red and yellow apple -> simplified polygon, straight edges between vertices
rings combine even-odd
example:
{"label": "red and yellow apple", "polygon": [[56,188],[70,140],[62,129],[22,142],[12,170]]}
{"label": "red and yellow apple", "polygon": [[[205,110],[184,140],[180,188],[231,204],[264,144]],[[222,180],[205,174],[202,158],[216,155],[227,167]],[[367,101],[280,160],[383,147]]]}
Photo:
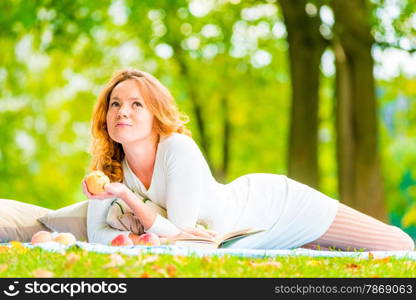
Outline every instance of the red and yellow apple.
{"label": "red and yellow apple", "polygon": [[104,189],[104,185],[108,183],[110,183],[110,179],[101,171],[97,170],[93,171],[86,176],[85,178],[85,182],[87,186],[88,190],[91,194],[99,194],[105,191]]}
{"label": "red and yellow apple", "polygon": [[38,231],[32,236],[31,241],[32,244],[36,244],[40,243],[49,242],[53,241],[51,233],[47,231]]}
{"label": "red and yellow apple", "polygon": [[149,232],[140,235],[135,239],[134,244],[137,245],[160,246],[158,245],[162,244],[160,242],[160,238],[154,233]]}
{"label": "red and yellow apple", "polygon": [[111,246],[132,246],[133,244],[133,242],[127,235],[123,234],[118,234],[111,242]]}
{"label": "red and yellow apple", "polygon": [[53,241],[60,243],[64,245],[71,245],[75,243],[76,241],[76,240],[75,236],[71,233],[58,233],[53,239]]}

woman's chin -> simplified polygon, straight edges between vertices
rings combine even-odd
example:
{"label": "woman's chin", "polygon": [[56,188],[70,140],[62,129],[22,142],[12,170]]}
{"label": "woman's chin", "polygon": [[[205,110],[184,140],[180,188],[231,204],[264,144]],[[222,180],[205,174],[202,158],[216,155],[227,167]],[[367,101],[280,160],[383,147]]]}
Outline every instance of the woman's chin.
{"label": "woman's chin", "polygon": [[123,137],[117,136],[119,137],[112,138],[112,140],[120,144],[125,145],[134,143],[140,140],[145,140],[140,138]]}
{"label": "woman's chin", "polygon": [[118,143],[123,144],[128,144],[137,142],[141,141],[145,141],[151,139],[151,133],[147,134],[148,133],[139,133],[141,134],[136,133],[136,135],[132,135],[132,133],[124,132],[109,132],[109,135],[112,140]]}
{"label": "woman's chin", "polygon": [[115,136],[110,137],[112,136],[109,137],[115,142],[120,143],[118,144],[123,144],[128,143],[131,139],[126,138],[118,136],[113,137]]}

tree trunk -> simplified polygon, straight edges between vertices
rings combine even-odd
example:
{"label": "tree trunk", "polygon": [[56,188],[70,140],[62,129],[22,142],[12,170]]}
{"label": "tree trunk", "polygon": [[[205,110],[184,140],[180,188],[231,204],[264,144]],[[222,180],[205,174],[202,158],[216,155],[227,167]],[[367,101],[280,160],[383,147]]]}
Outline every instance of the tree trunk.
{"label": "tree trunk", "polygon": [[201,149],[206,159],[211,171],[214,173],[216,173],[211,161],[210,152],[210,141],[206,130],[202,107],[198,100],[198,94],[194,87],[194,83],[192,83],[190,79],[191,75],[183,53],[179,45],[179,42],[170,42],[176,52],[175,57],[177,63],[179,67],[181,76],[186,83],[189,96],[189,100],[191,101],[194,115],[196,120],[197,127],[200,139],[200,143]]}
{"label": "tree trunk", "polygon": [[176,55],[176,59],[180,67],[181,75],[187,83],[190,100],[191,101],[199,132],[201,147],[208,161],[210,162],[209,155],[209,151],[210,145],[208,136],[206,132],[205,123],[203,116],[202,110],[202,106],[199,104],[197,92],[195,90],[192,83],[189,79],[190,75],[188,67],[182,58],[182,55]]}
{"label": "tree trunk", "polygon": [[371,55],[371,49],[374,41],[370,30],[368,9],[366,0],[332,0],[331,4],[335,17],[334,32],[335,36],[334,43],[337,73],[336,78],[337,110],[337,133],[338,139],[337,146],[340,198],[343,202],[365,213],[386,221],[383,187],[378,146],[378,128],[377,108],[375,96],[375,86],[373,74],[373,59]]}
{"label": "tree trunk", "polygon": [[291,118],[289,139],[288,162],[288,176],[292,178],[315,188],[318,188],[319,184],[318,151],[318,115],[319,97],[320,65],[321,57],[326,46],[326,42],[322,37],[319,31],[320,22],[319,15],[313,17],[306,14],[305,7],[307,2],[303,0],[280,0],[287,31],[287,37],[289,45],[289,53],[291,77],[292,97]]}
{"label": "tree trunk", "polygon": [[196,127],[198,131],[200,146],[203,153],[212,172],[214,171],[210,155],[210,140],[206,129],[206,125],[203,112],[203,108],[200,102],[198,91],[194,88],[195,84],[191,79],[192,75],[186,53],[181,46],[182,36],[178,29],[179,23],[177,22],[176,11],[177,7],[174,1],[167,1],[166,13],[173,14],[166,18],[167,25],[170,29],[165,38],[167,43],[173,48],[175,55],[173,56],[178,66],[181,76],[185,82],[190,100],[192,104],[193,113],[196,120]]}
{"label": "tree trunk", "polygon": [[217,177],[218,181],[225,183],[229,166],[230,143],[231,139],[231,131],[232,129],[230,119],[229,106],[229,102],[228,97],[224,96],[221,100],[222,113],[223,117],[222,127],[223,131],[222,152],[222,161],[220,169],[218,171]]}

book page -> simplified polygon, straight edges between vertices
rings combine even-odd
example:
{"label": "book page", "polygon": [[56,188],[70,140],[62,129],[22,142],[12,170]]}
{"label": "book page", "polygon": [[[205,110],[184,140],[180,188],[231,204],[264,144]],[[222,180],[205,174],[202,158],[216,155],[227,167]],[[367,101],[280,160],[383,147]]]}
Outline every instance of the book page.
{"label": "book page", "polygon": [[264,230],[255,230],[252,228],[246,228],[242,229],[225,234],[217,240],[221,242],[222,242],[228,239],[243,235],[245,235],[259,232]]}
{"label": "book page", "polygon": [[246,229],[242,229],[235,231],[230,232],[216,238],[198,237],[188,237],[173,239],[176,241],[206,241],[210,242],[219,243],[230,238],[232,238],[238,236],[247,234],[249,232],[254,231],[250,228],[244,228]]}
{"label": "book page", "polygon": [[182,237],[174,239],[171,240],[175,242],[178,241],[188,241],[203,242],[216,243],[217,241],[213,239],[204,237],[197,236],[199,237]]}
{"label": "book page", "polygon": [[255,230],[252,228],[245,228],[243,229],[242,229],[227,233],[223,235],[216,238],[199,237],[185,237],[173,239],[172,240],[175,244],[180,241],[199,242],[210,243],[215,244],[219,244],[223,242],[228,240],[237,238],[237,237],[249,235],[260,232],[265,231],[263,230]]}

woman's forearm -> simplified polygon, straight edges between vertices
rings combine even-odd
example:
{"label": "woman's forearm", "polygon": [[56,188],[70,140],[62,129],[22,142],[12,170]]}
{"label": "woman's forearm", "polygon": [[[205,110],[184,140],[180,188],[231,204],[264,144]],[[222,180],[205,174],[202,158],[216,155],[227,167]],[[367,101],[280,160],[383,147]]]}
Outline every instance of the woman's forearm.
{"label": "woman's forearm", "polygon": [[119,196],[132,210],[143,226],[146,233],[147,232],[151,232],[156,234],[160,237],[173,237],[181,233],[181,230],[167,219],[160,215],[156,213],[153,209],[146,205],[129,189],[120,195]]}
{"label": "woman's forearm", "polygon": [[132,210],[143,226],[145,230],[151,227],[153,224],[156,218],[156,213],[141,201],[131,190],[127,189],[127,191],[121,196],[120,197]]}

